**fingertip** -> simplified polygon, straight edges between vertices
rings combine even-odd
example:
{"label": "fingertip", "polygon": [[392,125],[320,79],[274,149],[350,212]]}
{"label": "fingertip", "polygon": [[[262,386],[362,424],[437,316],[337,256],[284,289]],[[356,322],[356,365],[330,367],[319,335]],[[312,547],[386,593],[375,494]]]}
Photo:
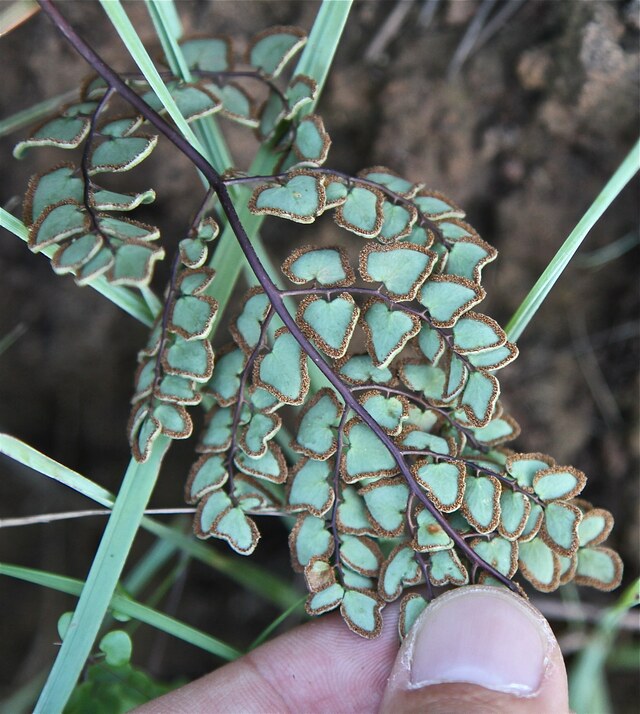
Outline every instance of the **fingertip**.
{"label": "fingertip", "polygon": [[420,617],[399,653],[384,697],[382,711],[398,713],[427,709],[431,712],[463,710],[464,706],[474,711],[513,712],[552,712],[560,714],[568,711],[566,671],[556,639],[544,617],[523,599],[503,589],[484,586],[470,586],[452,591],[434,600]]}

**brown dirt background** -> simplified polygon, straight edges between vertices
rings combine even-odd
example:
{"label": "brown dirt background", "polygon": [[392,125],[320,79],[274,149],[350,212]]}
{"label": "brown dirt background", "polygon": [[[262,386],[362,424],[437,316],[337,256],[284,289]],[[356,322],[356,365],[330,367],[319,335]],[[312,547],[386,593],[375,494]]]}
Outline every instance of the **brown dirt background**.
{"label": "brown dirt background", "polygon": [[[366,61],[367,50],[396,5],[372,0],[355,4],[319,109],[334,142],[327,165],[354,173],[363,167],[382,164],[445,193],[467,209],[469,221],[501,252],[498,261],[485,270],[485,312],[505,323],[560,245],[633,145],[638,135],[638,1],[528,0],[489,43],[474,53],[453,80],[446,77],[452,57],[480,3],[473,0],[446,0],[427,29],[418,22],[424,2],[413,2],[401,26],[374,61]],[[589,261],[594,252],[629,234],[638,236],[637,179],[622,193],[595,228],[519,342],[521,357],[501,375],[504,402],[523,428],[515,449],[547,452],[589,474],[586,498],[614,512],[617,524],[610,542],[624,555],[627,583],[638,574],[638,326],[638,247],[596,268]],[[96,294],[55,276],[44,258],[32,256],[20,241],[0,230],[0,338],[22,324],[25,333],[0,356],[0,431],[11,433],[114,491],[129,460],[125,430],[136,353],[146,338],[142,328]],[[0,118],[73,87],[88,71],[42,15],[0,39],[3,66]],[[50,664],[56,652],[56,618],[73,603],[65,596],[6,578],[1,581],[0,699]],[[200,564],[193,563],[167,606],[177,617],[239,646],[247,645],[278,612]],[[0,530],[0,560],[85,578],[104,524],[100,519]],[[229,33],[241,44],[254,32],[274,24],[311,25],[318,2],[211,2],[192,0],[178,3],[186,32]],[[199,185],[190,167],[170,149],[159,149],[134,177],[134,186],[154,185],[159,197],[146,216],[161,227],[170,246],[195,206]],[[9,517],[91,507],[84,499],[3,457],[0,461],[0,517]],[[134,660],[161,678],[194,677],[218,664],[211,656],[141,627],[135,639]],[[68,0],[61,8],[83,35],[118,69],[131,69],[130,61],[97,3]],[[0,203],[14,210],[31,173],[64,159],[59,152],[39,150],[20,163],[10,157],[17,135],[0,140]],[[179,507],[191,446],[177,443],[165,465],[152,507]],[[268,524],[255,559],[290,578],[283,528]],[[610,671],[615,711],[633,711],[638,692],[636,672]],[[125,4],[148,47],[155,48],[153,31],[142,2]],[[235,131],[230,137],[242,167],[253,145]],[[587,602],[603,607],[617,599],[582,589],[579,595]],[[293,233],[272,222],[264,235],[279,244]],[[580,646],[586,641],[556,620],[557,633]],[[141,534],[131,562],[152,543]],[[621,634],[620,645],[632,644],[631,634]]]}

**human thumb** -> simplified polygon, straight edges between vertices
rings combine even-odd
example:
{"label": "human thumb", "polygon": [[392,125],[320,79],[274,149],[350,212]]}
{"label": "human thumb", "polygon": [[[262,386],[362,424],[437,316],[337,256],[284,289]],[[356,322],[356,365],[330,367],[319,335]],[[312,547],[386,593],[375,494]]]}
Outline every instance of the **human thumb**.
{"label": "human thumb", "polygon": [[476,713],[507,714],[564,714],[568,713],[567,677],[560,649],[548,624],[542,615],[522,598],[500,588],[484,586],[469,586],[452,591],[434,600],[420,616],[399,651],[381,705],[380,714],[406,714],[414,712],[428,712],[432,714]]}

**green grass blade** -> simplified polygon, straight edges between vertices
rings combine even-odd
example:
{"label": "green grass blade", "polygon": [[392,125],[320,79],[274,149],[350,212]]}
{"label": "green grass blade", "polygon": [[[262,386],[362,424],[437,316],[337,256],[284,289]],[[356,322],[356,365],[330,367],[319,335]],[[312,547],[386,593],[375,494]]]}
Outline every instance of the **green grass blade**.
{"label": "green grass blade", "polygon": [[174,75],[180,77],[187,82],[192,82],[192,77],[187,63],[177,41],[182,33],[182,26],[173,0],[145,0],[146,6],[163,49],[164,54]]}
{"label": "green grass blade", "polygon": [[4,137],[12,133],[32,126],[45,119],[57,110],[63,105],[72,101],[78,97],[78,90],[74,89],[64,93],[35,104],[28,108],[20,111],[0,121],[0,138]]}
{"label": "green grass blade", "polygon": [[[282,608],[289,608],[299,597],[299,593],[294,586],[241,556],[234,556],[219,553],[212,547],[176,529],[161,523],[145,515],[140,523],[143,528],[157,537],[179,548],[187,554],[211,567],[248,590]],[[6,434],[0,434],[0,452],[44,475],[49,477],[108,508],[113,506],[114,496],[108,491],[84,476],[59,463],[16,438]]]}
{"label": "green grass blade", "polygon": [[636,579],[623,593],[616,603],[606,610],[596,630],[587,646],[581,651],[569,673],[569,694],[571,710],[579,714],[589,714],[596,711],[605,714],[611,710],[607,695],[605,671],[605,663],[614,646],[620,622],[631,608],[640,605],[640,579]]}
{"label": "green grass blade", "polygon": [[[181,49],[177,41],[182,33],[182,26],[173,0],[146,0],[147,7],[173,75],[180,77],[187,82],[192,82],[192,77]],[[213,115],[194,121],[195,132],[205,148],[205,155],[212,164],[221,172],[233,166],[233,160],[229,152],[224,138]]]}
{"label": "green grass blade", "polygon": [[[312,77],[316,81],[319,97],[324,86],[344,29],[352,4],[352,0],[342,0],[338,3],[333,0],[324,0],[319,11],[297,67],[294,74],[301,74]],[[314,111],[314,105],[310,104],[302,110],[303,116]]]}
{"label": "green grass blade", "polygon": [[69,487],[97,503],[108,508],[112,508],[114,501],[114,497],[110,492],[79,473],[63,465],[20,440],[8,434],[0,434],[0,453],[4,454],[10,458],[60,483]]}
{"label": "green grass blade", "polygon": [[[156,541],[149,550],[136,565],[122,583],[123,588],[129,598],[135,598],[137,595],[176,552],[176,547],[164,541]],[[27,714],[32,711],[39,694],[46,681],[48,674],[48,667],[38,672],[27,682],[0,703],[0,714]],[[32,571],[14,566],[5,566],[14,572],[6,575],[18,574],[15,576],[26,575],[29,582],[33,582],[32,577],[37,577]],[[113,616],[108,616],[103,623],[103,629],[108,629],[113,624]],[[82,583],[77,581],[77,590],[70,594],[78,595],[81,591]],[[0,575],[2,570],[2,565],[0,565]]]}
{"label": "green grass blade", "polygon": [[195,149],[204,155],[204,150],[200,142],[178,108],[174,100],[156,69],[154,64],[127,15],[119,0],[100,0],[102,7],[147,81],[175,123],[179,130]]}
{"label": "green grass blade", "polygon": [[517,341],[575,253],[589,232],[605,211],[640,168],[640,141],[638,141],[565,241],[506,326],[509,341]]}
{"label": "green grass blade", "polygon": [[168,437],[160,436],[156,441],[149,460],[141,465],[132,461],[124,477],[122,486],[114,504],[112,514],[108,522],[69,626],[69,632],[62,645],[35,709],[36,714],[47,714],[62,711],[72,692],[86,662],[119,580],[127,557],[157,478],[162,459],[169,443]]}
{"label": "green grass blade", "polygon": [[[154,317],[143,298],[125,287],[110,285],[102,275],[91,282],[90,286],[109,300],[142,323],[148,326],[152,326]],[[24,223],[5,210],[0,207],[0,227],[5,228],[22,240],[26,242],[28,238],[28,230]],[[56,250],[55,246],[51,246],[41,251],[50,259]]]}
{"label": "green grass blade", "polygon": [[28,331],[28,327],[25,323],[21,322],[14,326],[11,330],[0,338],[0,357],[6,351]]}
{"label": "green grass blade", "polygon": [[24,223],[0,206],[0,227],[4,228],[11,232],[25,242],[28,240],[28,230]]}
{"label": "green grass blade", "polygon": [[[191,626],[134,600],[127,596],[116,593],[109,600],[107,606],[116,611],[178,638],[228,661],[238,657],[242,654],[231,646]],[[0,574],[29,582],[72,595],[77,596],[83,592],[85,584],[79,580],[43,571],[4,563],[0,563]],[[47,713],[61,710],[52,708],[46,709]],[[65,643],[73,634],[70,628]]]}

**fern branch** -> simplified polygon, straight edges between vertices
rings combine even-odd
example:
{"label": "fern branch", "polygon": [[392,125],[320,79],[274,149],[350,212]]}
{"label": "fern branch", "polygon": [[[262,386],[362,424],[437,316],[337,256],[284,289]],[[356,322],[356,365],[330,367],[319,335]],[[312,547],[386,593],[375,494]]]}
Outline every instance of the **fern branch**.
{"label": "fern branch", "polygon": [[90,159],[92,146],[95,135],[97,122],[100,115],[107,107],[110,100],[114,93],[114,89],[108,89],[99,101],[91,116],[88,135],[84,145],[81,161],[81,170],[83,182],[83,204],[89,217],[92,228],[103,241],[112,254],[115,255],[115,250],[109,237],[102,229],[98,217],[98,213],[92,204],[91,197],[92,182],[89,169]]}
{"label": "fern branch", "polygon": [[[307,167],[305,171],[339,179],[345,182],[348,187],[360,186],[373,189],[389,197],[394,204],[416,208],[415,205],[410,198],[394,191],[380,183],[361,177],[355,177],[345,172],[324,167]],[[288,178],[287,173],[280,173],[269,176],[243,176],[226,179],[224,183],[231,186],[257,182],[279,181]],[[440,242],[446,247],[451,247],[451,242],[445,238],[439,226],[422,212],[418,210],[419,216],[418,225],[429,229]]]}
{"label": "fern branch", "polygon": [[410,490],[431,514],[438,524],[473,565],[482,569],[514,592],[518,592],[517,585],[480,557],[421,490],[402,454],[393,441],[359,402],[325,361],[322,356],[301,331],[287,309],[281,294],[260,260],[241,222],[228,189],[222,177],[200,152],[195,149],[183,136],[172,127],[124,82],[75,31],[50,0],[39,0],[43,9],[71,44],[102,77],[113,88],[151,123],[200,170],[218,196],[222,209],[251,268],[269,299],[274,310],[305,352],[334,388],[344,402],[373,432],[392,455]]}
{"label": "fern branch", "polygon": [[[352,4],[352,0],[323,0],[294,74],[311,77],[315,81],[317,88],[317,96],[320,96]],[[209,294],[217,300],[220,306],[226,305],[240,272],[246,264],[231,227],[226,227],[221,236],[211,266],[217,269],[219,276],[224,276],[223,280],[219,279],[213,283]],[[266,142],[259,150],[251,166],[252,173],[264,173],[274,171],[277,160],[270,144]],[[252,214],[245,209],[241,210],[242,221],[249,236],[257,236],[264,217]],[[267,265],[266,254],[259,241],[256,239],[256,249],[263,263]],[[317,99],[302,107],[301,116],[314,110]],[[234,194],[240,199],[245,197]]]}

